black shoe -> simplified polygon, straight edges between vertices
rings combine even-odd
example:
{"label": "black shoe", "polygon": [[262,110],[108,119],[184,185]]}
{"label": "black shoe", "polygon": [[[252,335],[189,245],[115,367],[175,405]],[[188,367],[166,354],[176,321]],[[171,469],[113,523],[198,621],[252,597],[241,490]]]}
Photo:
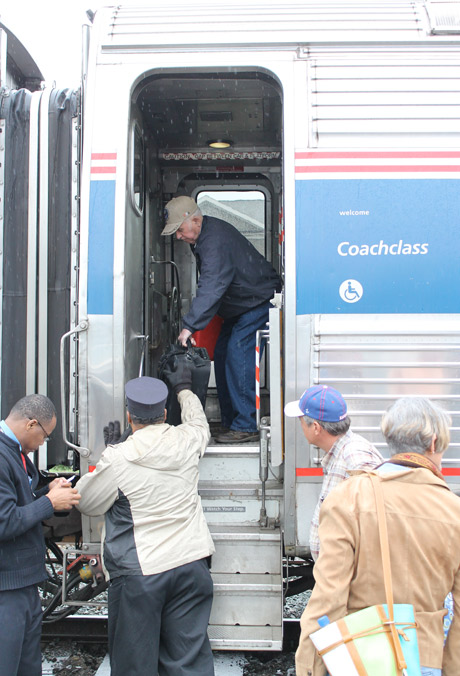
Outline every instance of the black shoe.
{"label": "black shoe", "polygon": [[230,428],[222,426],[217,426],[213,428],[211,428],[211,435],[214,439],[215,438],[219,435],[229,432]]}
{"label": "black shoe", "polygon": [[259,440],[259,432],[252,432],[237,430],[233,430],[231,429],[226,432],[221,433],[215,436],[214,438],[216,442],[224,444],[233,444],[242,443]]}

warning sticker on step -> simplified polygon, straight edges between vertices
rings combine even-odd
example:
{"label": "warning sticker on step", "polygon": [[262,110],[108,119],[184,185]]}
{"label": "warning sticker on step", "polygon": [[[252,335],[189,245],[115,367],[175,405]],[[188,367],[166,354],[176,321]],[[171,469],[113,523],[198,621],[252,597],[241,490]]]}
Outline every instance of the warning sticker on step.
{"label": "warning sticker on step", "polygon": [[203,512],[221,512],[219,513],[227,512],[225,513],[231,512],[235,513],[236,512],[246,512],[246,506],[203,506]]}

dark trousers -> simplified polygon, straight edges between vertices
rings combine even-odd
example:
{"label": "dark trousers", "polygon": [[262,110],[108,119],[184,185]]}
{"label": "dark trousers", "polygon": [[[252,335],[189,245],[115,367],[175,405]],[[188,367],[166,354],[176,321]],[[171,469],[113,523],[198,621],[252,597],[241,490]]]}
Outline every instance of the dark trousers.
{"label": "dark trousers", "polygon": [[222,426],[241,431],[257,432],[255,388],[255,358],[256,336],[257,330],[265,329],[269,318],[269,309],[272,305],[267,301],[261,305],[235,318],[224,320],[214,351],[214,365],[217,390],[221,412],[221,420]]}
{"label": "dark trousers", "polygon": [[111,668],[111,676],[180,676],[214,676],[213,658],[207,633],[213,593],[213,586],[207,562],[203,559],[159,574],[146,576],[139,575],[115,577],[109,586],[108,612],[109,616],[109,648]]}
{"label": "dark trousers", "polygon": [[24,588],[4,591],[0,591],[0,676],[42,676],[40,643],[41,637],[42,611],[37,585],[33,585]]}

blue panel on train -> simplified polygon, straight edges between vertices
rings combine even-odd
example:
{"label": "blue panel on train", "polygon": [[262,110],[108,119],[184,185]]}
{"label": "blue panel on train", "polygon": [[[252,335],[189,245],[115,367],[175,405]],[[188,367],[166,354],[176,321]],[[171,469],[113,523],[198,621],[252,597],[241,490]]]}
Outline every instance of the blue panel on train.
{"label": "blue panel on train", "polygon": [[114,247],[115,181],[101,180],[92,180],[90,192],[89,235],[88,252],[88,281],[87,308],[88,314],[113,314],[113,265]]}
{"label": "blue panel on train", "polygon": [[296,182],[297,314],[326,313],[444,313],[459,312],[460,267],[458,263],[458,232],[460,184],[456,179],[357,179],[353,180],[304,180]]}

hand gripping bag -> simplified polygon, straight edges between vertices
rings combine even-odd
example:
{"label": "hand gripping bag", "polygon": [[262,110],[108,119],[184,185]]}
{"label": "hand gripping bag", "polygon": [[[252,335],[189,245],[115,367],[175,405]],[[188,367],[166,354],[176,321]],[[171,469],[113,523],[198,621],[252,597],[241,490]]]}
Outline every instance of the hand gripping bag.
{"label": "hand gripping bag", "polygon": [[174,371],[178,360],[185,360],[191,371],[192,375],[192,390],[198,397],[204,409],[206,398],[211,366],[211,362],[206,349],[192,346],[184,347],[178,344],[174,345],[170,345],[160,358],[158,366],[158,377],[163,380],[168,385],[169,391],[166,407],[167,411],[167,423],[173,425],[181,425],[181,409],[177,397],[171,389],[167,380],[163,375],[164,370],[166,365],[170,366]]}

